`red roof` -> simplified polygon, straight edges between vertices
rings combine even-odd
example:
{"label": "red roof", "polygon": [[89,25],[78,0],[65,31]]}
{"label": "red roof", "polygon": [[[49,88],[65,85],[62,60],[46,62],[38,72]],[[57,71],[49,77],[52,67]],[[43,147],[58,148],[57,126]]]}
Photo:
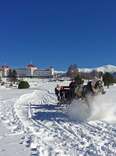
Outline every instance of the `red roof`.
{"label": "red roof", "polygon": [[34,67],[36,66],[32,64],[28,64],[27,67]]}

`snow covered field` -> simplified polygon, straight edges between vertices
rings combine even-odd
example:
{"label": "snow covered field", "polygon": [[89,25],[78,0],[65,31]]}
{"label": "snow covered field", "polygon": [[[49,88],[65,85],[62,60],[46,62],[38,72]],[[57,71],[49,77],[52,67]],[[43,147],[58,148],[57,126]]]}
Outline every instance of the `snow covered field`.
{"label": "snow covered field", "polygon": [[[54,93],[54,89],[57,83],[58,82],[49,82],[46,80],[37,81],[30,81],[31,88],[26,90],[20,90],[13,88],[8,88],[0,87],[0,156],[22,156],[20,155],[29,156],[79,156],[115,156],[116,154],[116,96],[115,98],[116,90],[116,85],[110,88],[105,95],[97,97],[91,105],[91,109],[88,109],[86,105],[78,103],[75,100],[72,105],[68,107],[64,106],[57,106],[57,99]],[[70,82],[61,82],[64,84],[68,84]]]}

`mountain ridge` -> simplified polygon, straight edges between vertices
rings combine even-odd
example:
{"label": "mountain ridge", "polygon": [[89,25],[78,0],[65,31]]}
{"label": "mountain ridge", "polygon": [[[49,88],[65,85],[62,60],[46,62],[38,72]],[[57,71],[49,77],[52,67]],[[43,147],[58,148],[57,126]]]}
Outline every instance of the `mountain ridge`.
{"label": "mountain ridge", "polygon": [[116,72],[116,66],[114,65],[113,65],[107,64],[109,65],[104,65],[99,67],[93,68],[79,68],[79,72],[90,72],[94,70],[98,71],[99,72],[104,72],[102,73],[108,72],[112,73]]}
{"label": "mountain ridge", "polygon": [[[107,64],[109,65],[105,65],[93,68],[78,68],[79,70],[79,72],[89,73],[93,71],[94,70],[98,72],[101,72],[106,73],[104,72],[115,73],[116,71],[116,66],[115,65]],[[61,73],[62,74],[67,72],[65,71],[59,71],[55,70],[55,73]]]}

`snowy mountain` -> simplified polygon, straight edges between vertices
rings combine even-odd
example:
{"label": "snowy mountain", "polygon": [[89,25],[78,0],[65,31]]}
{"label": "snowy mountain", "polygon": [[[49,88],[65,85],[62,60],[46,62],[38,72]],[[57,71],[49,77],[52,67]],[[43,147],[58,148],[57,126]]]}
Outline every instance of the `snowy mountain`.
{"label": "snowy mountain", "polygon": [[108,72],[112,73],[116,72],[116,66],[112,65],[104,65],[104,66],[93,68],[79,68],[79,71],[82,72],[90,72],[94,70],[95,70],[99,72],[100,72],[100,71],[104,73],[104,72]]}
{"label": "snowy mountain", "polygon": [[[102,66],[94,68],[79,68],[79,72],[81,72],[88,73],[93,71],[94,70],[95,70],[99,72],[101,71],[101,72],[105,73],[106,72],[115,73],[116,71],[116,66],[114,65],[105,65],[103,66]],[[68,71],[56,71],[55,69],[55,73],[58,74],[63,74],[67,72]]]}

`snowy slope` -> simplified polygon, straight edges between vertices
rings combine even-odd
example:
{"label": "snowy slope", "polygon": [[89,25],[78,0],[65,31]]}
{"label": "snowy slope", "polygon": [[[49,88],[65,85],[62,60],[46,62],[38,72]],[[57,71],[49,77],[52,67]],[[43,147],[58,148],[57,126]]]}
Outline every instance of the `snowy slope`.
{"label": "snowy slope", "polygon": [[[20,141],[27,147],[30,147],[30,154],[32,155],[34,148],[34,152],[41,156],[79,156],[77,155],[86,156],[116,156],[116,132],[115,117],[116,110],[115,104],[116,100],[115,96],[116,88],[115,86],[108,90],[104,98],[98,98],[96,103],[93,104],[92,111],[88,110],[91,114],[88,116],[84,116],[82,123],[79,120],[85,112],[85,105],[80,106],[78,103],[73,103],[80,107],[76,107],[77,113],[76,120],[73,119],[70,113],[71,109],[73,105],[69,107],[63,106],[57,106],[57,101],[56,97],[54,93],[54,88],[58,82],[41,82],[36,85],[36,90],[15,90],[15,99],[14,96],[14,90],[10,90],[6,89],[3,95],[3,89],[0,90],[1,94],[0,111],[1,122],[5,124],[9,129],[9,133],[17,135],[22,134],[23,136]],[[102,115],[100,115],[100,109],[95,109],[98,105],[102,106]],[[113,109],[109,108],[114,105]],[[63,82],[67,85],[68,82]],[[8,98],[5,97],[7,93]],[[103,114],[104,110],[106,113]],[[2,103],[4,100],[4,105]],[[79,111],[77,108],[80,108]]]}
{"label": "snowy slope", "polygon": [[99,72],[100,71],[104,73],[105,72],[110,72],[111,73],[116,72],[116,66],[112,65],[104,65],[104,66],[93,68],[79,68],[79,71],[84,72],[90,72],[94,70],[98,71]]}
{"label": "snowy slope", "polygon": [[[116,72],[116,66],[112,65],[105,65],[103,66],[102,66],[94,68],[78,68],[79,70],[79,72],[85,72],[83,73],[87,72],[88,73],[93,71],[94,70],[98,71],[99,72],[104,72],[102,73],[108,72],[112,73]],[[67,72],[65,71],[55,71],[55,73],[61,73],[62,74]]]}
{"label": "snowy slope", "polygon": [[104,65],[106,66],[102,66],[98,68],[96,68],[97,71],[108,72],[112,73],[115,72],[116,72],[116,66],[112,65]]}

